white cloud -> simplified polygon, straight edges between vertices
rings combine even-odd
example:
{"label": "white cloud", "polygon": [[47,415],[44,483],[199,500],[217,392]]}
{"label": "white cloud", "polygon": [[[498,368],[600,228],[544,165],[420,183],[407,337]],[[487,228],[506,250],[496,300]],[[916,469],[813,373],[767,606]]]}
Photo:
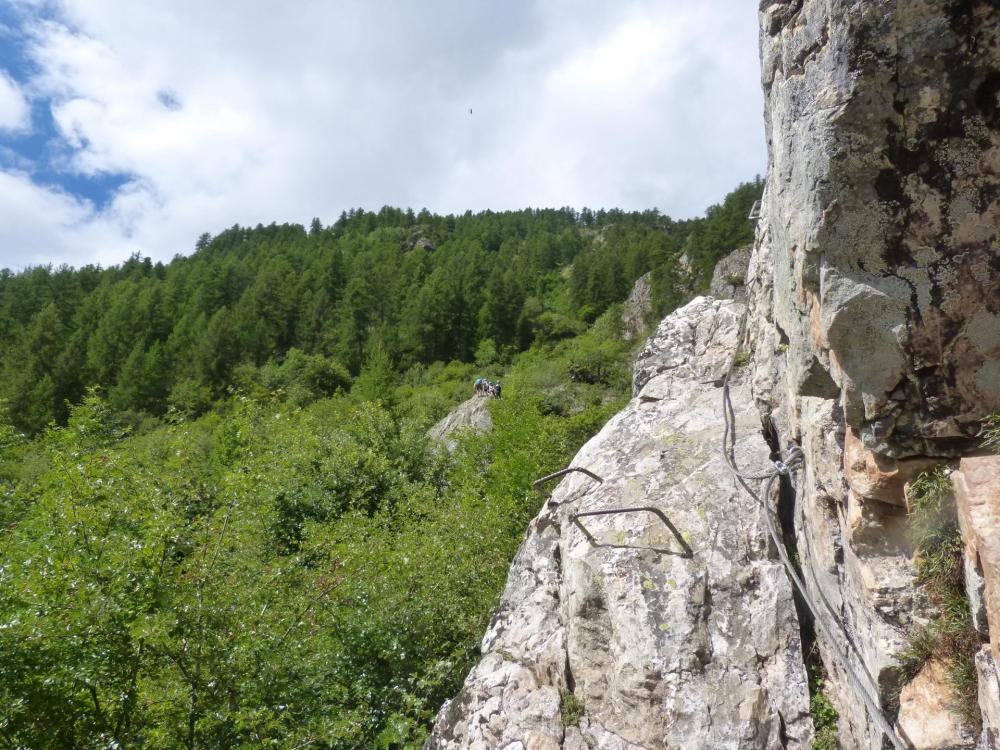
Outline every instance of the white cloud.
{"label": "white cloud", "polygon": [[[473,4],[452,0],[423,3],[307,2],[288,4],[277,13],[272,3],[181,0],[167,4],[132,3],[125,0],[64,0],[61,23],[38,21],[32,28],[31,56],[40,73],[29,83],[34,96],[50,99],[53,118],[70,151],[63,168],[88,176],[123,173],[133,176],[100,212],[76,198],[29,185],[23,175],[3,176],[33,197],[21,217],[0,207],[0,221],[21,222],[23,229],[0,230],[4,248],[19,248],[0,265],[22,265],[43,258],[76,262],[120,260],[136,249],[160,259],[191,250],[198,234],[233,225],[335,218],[343,208],[399,205],[445,212],[547,205],[653,207],[678,217],[693,215],[765,166],[760,95],[756,64],[756,17],[744,0],[590,3],[557,0],[502,4]],[[29,215],[32,208],[54,210],[50,229],[40,231],[46,219]]]}
{"label": "white cloud", "polygon": [[30,107],[24,95],[17,84],[4,72],[0,69],[0,131],[6,130],[11,131],[24,131],[30,126]]}
{"label": "white cloud", "polygon": [[[125,259],[131,252],[116,224],[94,214],[91,204],[59,191],[35,185],[26,173],[0,172],[0,248],[5,248],[0,260],[0,267],[15,267],[67,263],[78,266],[93,263],[108,265]],[[9,248],[21,248],[15,253],[8,253]]]}

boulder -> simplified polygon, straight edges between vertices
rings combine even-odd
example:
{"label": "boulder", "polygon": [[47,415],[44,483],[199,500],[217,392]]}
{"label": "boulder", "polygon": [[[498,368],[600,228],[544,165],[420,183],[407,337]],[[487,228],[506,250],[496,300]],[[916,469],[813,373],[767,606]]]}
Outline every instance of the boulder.
{"label": "boulder", "polygon": [[881,502],[906,508],[904,487],[922,473],[941,464],[941,459],[921,457],[906,459],[897,459],[868,450],[864,446],[856,430],[848,429],[845,434],[843,453],[844,475],[850,489],[862,498]]}
{"label": "boulder", "polygon": [[903,735],[908,739],[914,750],[975,750],[976,738],[971,728],[967,726],[953,709],[954,695],[949,685],[946,668],[939,662],[933,660],[926,663],[913,680],[903,687],[900,696],[900,705],[898,723]]}
{"label": "boulder", "polygon": [[457,444],[455,434],[461,430],[470,430],[474,432],[485,432],[492,429],[492,421],[489,409],[490,398],[474,396],[458,406],[428,430],[428,437],[442,443],[450,450],[454,450]]}

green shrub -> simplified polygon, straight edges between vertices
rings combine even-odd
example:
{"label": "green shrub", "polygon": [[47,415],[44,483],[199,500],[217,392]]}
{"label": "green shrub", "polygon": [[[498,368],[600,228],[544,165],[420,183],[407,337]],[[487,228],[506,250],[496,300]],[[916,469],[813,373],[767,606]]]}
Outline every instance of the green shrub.
{"label": "green shrub", "polygon": [[572,692],[568,690],[560,690],[560,696],[561,700],[560,711],[562,723],[564,727],[577,726],[584,713],[585,709],[583,701]]}

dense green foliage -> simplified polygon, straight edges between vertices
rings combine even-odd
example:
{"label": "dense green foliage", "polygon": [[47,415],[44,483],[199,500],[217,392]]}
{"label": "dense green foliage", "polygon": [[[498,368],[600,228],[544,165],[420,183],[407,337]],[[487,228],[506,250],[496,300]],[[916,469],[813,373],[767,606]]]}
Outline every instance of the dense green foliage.
{"label": "dense green foliage", "polygon": [[349,387],[349,379],[369,370],[368,385],[418,364],[473,360],[484,347],[502,357],[538,344],[573,337],[614,303],[623,301],[637,277],[652,270],[658,315],[707,285],[715,260],[752,237],[746,211],[762,190],[760,180],[740,186],[702,219],[675,221],[657,212],[534,210],[444,216],[385,208],[378,212],[352,211],[327,228],[316,219],[309,230],[297,225],[238,227],[199,238],[195,253],[163,265],[138,256],[110,269],[35,267],[20,273],[0,272],[0,394],[15,426],[32,435],[53,422],[65,424],[69,404],[78,403],[88,387],[97,385],[115,412],[130,412],[133,423],[174,410],[188,416],[204,413],[235,382],[285,388],[301,403]]}
{"label": "dense green foliage", "polygon": [[[70,411],[68,423],[27,442],[7,425],[0,432],[0,522],[4,559],[0,574],[0,738],[9,747],[53,748],[144,747],[239,747],[418,748],[436,709],[457,691],[473,660],[518,542],[541,500],[529,487],[534,478],[560,467],[621,405],[627,386],[629,347],[614,339],[607,315],[585,335],[534,352],[507,370],[505,399],[490,401],[495,430],[485,435],[465,435],[452,456],[426,441],[426,416],[470,391],[471,364],[419,368],[387,393],[396,409],[345,393],[300,407],[277,395],[234,395],[211,414],[128,435],[103,399],[92,393]],[[567,382],[570,366],[602,344],[606,350],[605,382]]]}
{"label": "dense green foliage", "polygon": [[[11,748],[420,747],[434,713],[462,684],[506,578],[509,562],[541,500],[530,488],[532,479],[562,467],[621,405],[629,389],[631,348],[619,336],[621,304],[637,277],[651,271],[658,315],[705,287],[715,260],[749,239],[753,227],[744,216],[761,189],[760,181],[741,186],[703,219],[676,222],[655,212],[536,210],[443,217],[393,209],[345,214],[334,225],[237,227],[199,239],[195,254],[158,265],[138,256],[112,269],[34,268],[0,275],[0,741]],[[476,375],[504,378],[504,400],[490,401],[493,431],[460,436],[453,454],[428,441],[425,429],[470,392]],[[563,714],[570,720],[583,709],[566,697]]]}

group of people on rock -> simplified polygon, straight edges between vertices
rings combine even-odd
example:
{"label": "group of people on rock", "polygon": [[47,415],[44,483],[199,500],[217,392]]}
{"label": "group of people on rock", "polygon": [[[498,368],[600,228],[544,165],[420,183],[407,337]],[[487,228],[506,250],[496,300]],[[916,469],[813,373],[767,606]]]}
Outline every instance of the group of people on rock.
{"label": "group of people on rock", "polygon": [[492,382],[484,378],[480,377],[476,379],[474,387],[476,396],[481,397],[493,397],[499,399],[501,398],[502,386],[500,381]]}

